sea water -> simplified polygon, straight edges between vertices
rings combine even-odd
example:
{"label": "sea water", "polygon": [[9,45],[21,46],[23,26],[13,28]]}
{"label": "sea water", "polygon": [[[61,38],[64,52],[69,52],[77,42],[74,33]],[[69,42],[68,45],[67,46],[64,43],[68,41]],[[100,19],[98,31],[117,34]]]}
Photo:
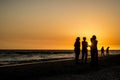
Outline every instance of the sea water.
{"label": "sea water", "polygon": [[[74,51],[72,50],[0,50],[0,66],[10,65],[21,64],[36,62],[42,62],[54,60],[70,59],[74,59]],[[110,55],[113,55],[120,54],[120,50],[110,50]],[[90,58],[90,50],[88,53],[88,58]],[[99,55],[100,57],[101,53],[99,50]],[[80,60],[81,58],[81,53],[80,55]]]}

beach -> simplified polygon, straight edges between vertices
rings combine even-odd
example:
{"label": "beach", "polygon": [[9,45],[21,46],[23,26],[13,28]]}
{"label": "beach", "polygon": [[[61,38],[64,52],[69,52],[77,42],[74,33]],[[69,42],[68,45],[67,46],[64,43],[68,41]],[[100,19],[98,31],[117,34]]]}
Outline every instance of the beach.
{"label": "beach", "polygon": [[57,80],[55,79],[60,80],[120,80],[120,66],[115,66],[113,67],[102,69],[98,71],[91,72],[84,74],[68,74],[55,76],[49,77],[45,78],[47,77],[37,79],[40,80]]}
{"label": "beach", "polygon": [[77,80],[81,79],[82,80],[114,80],[119,80],[120,78],[120,55],[110,55],[112,56],[99,57],[99,65],[96,67],[91,66],[90,62],[90,58],[88,61],[88,64],[84,64],[78,63],[80,64],[75,64],[74,60],[73,59],[69,60],[62,60],[50,61],[42,63],[32,63],[13,66],[8,66],[0,67],[0,76],[1,74],[0,80],[12,79],[13,80],[45,80],[55,80],[53,79],[62,80],[73,80],[71,79]]}

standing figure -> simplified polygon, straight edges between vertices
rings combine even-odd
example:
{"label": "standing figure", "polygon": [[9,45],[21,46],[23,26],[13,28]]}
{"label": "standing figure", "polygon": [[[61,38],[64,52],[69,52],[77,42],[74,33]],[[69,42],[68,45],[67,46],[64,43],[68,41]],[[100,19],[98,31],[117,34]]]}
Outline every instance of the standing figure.
{"label": "standing figure", "polygon": [[98,64],[98,52],[97,45],[98,41],[96,40],[96,36],[94,34],[91,39],[91,45],[92,43],[91,48],[91,63],[93,66],[97,66]]}
{"label": "standing figure", "polygon": [[86,40],[86,37],[83,37],[82,46],[82,64],[83,62],[87,63],[87,59],[88,49],[87,51],[88,44]]}
{"label": "standing figure", "polygon": [[75,58],[75,62],[78,63],[80,52],[80,37],[77,37],[75,42],[74,45]]}
{"label": "standing figure", "polygon": [[104,47],[102,45],[101,52],[101,56],[104,56]]}
{"label": "standing figure", "polygon": [[109,56],[109,47],[107,47],[106,51],[106,55]]}
{"label": "standing figure", "polygon": [[93,46],[93,38],[90,38],[91,43],[90,47],[91,59],[91,65],[95,64],[94,63],[94,59]]}

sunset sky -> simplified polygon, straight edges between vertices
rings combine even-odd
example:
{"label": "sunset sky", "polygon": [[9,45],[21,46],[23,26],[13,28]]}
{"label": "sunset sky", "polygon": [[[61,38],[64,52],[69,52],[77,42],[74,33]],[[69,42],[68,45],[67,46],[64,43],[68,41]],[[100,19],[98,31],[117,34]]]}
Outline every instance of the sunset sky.
{"label": "sunset sky", "polygon": [[82,41],[82,37],[87,37],[88,44],[89,42],[90,44],[90,39],[92,35],[97,35],[98,45],[99,50],[103,45],[105,48],[110,45],[110,49],[120,49],[120,0],[0,0],[0,49],[73,49],[74,47],[73,45],[77,36],[81,37],[81,41]]}

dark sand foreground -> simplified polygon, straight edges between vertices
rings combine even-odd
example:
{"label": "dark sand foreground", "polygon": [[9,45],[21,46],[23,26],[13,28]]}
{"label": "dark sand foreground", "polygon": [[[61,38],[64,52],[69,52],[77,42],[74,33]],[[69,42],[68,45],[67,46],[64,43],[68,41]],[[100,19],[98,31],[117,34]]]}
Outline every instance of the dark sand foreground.
{"label": "dark sand foreground", "polygon": [[[99,65],[98,67],[94,67],[90,65],[90,58],[88,64],[80,64],[82,63],[76,64],[75,65],[74,60],[69,60],[53,61],[41,63],[34,63],[21,65],[13,66],[0,67],[0,80],[7,80],[5,79],[10,80],[47,80],[47,78],[52,77],[54,78],[51,79],[49,80],[51,80],[55,78],[59,78],[62,77],[62,80],[64,80],[64,76],[65,75],[70,75],[68,76],[75,75],[85,75],[90,73],[91,75],[91,72],[95,74],[95,72],[97,72],[99,73],[98,76],[102,75],[98,72],[100,71],[106,69],[112,69],[110,68],[118,66],[117,67],[116,69],[119,69],[115,71],[120,72],[120,55],[111,55],[113,56],[100,57],[99,60]],[[116,73],[118,74],[115,74],[116,77],[117,75],[119,79],[116,80],[120,80],[120,74]],[[69,80],[70,79],[65,79],[65,80]],[[108,78],[104,79],[107,80],[107,79]],[[55,76],[60,76],[58,77]],[[80,79],[75,79],[78,80]],[[107,77],[109,77],[108,75]],[[71,78],[70,76],[69,78]],[[59,80],[61,80],[60,78]],[[85,78],[84,80],[86,80]],[[92,78],[91,80],[93,80]]]}

